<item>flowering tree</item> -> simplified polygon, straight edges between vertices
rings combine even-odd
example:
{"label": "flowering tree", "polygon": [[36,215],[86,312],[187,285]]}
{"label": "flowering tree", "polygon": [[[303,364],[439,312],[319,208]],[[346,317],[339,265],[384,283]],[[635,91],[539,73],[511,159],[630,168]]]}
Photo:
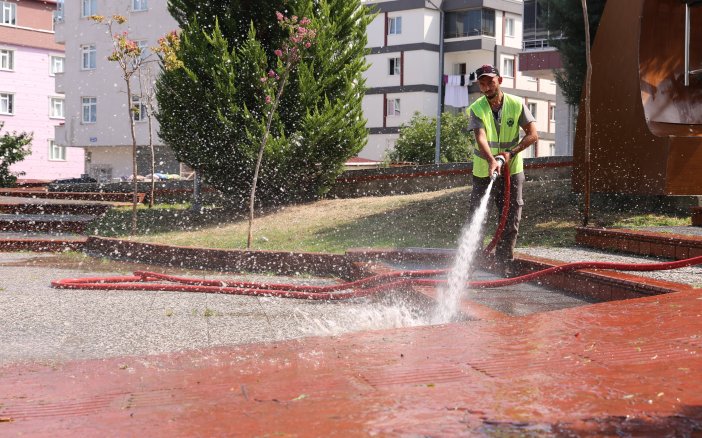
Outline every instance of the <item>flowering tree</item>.
{"label": "flowering tree", "polygon": [[132,175],[133,187],[131,233],[132,235],[136,234],[137,224],[138,187],[137,174],[137,146],[134,115],[141,109],[134,106],[132,99],[132,86],[131,79],[136,73],[140,71],[143,61],[142,56],[142,50],[135,41],[129,39],[126,31],[119,33],[114,33],[114,26],[125,24],[126,18],[120,15],[114,15],[109,18],[99,15],[94,15],[89,18],[102,25],[106,26],[110,36],[113,48],[112,52],[107,59],[118,64],[126,87],[128,115],[130,123],[130,130],[132,142]]}
{"label": "flowering tree", "polygon": [[[361,2],[344,0],[292,0],[205,2],[193,0],[169,0],[169,10],[180,26],[178,42],[171,46],[174,57],[162,56],[163,70],[157,81],[159,136],[174,152],[178,160],[196,170],[208,185],[222,192],[231,207],[249,211],[255,171],[258,167],[254,199],[256,207],[310,201],[324,195],[343,171],[345,162],[360,151],[367,141],[367,131],[362,109],[365,81],[367,45],[366,27],[374,17]],[[312,24],[315,31],[308,48],[302,40],[293,41],[290,26],[284,29],[276,17],[276,10],[288,16],[308,17],[312,22],[301,26],[308,30]],[[290,44],[297,45],[299,59],[286,70],[285,53]],[[180,61],[170,69],[167,59]]]}
{"label": "flowering tree", "polygon": [[262,136],[255,166],[249,201],[249,221],[248,226],[247,249],[250,249],[252,240],[252,227],[254,216],[254,209],[256,189],[262,158],[270,132],[273,117],[277,110],[287,82],[293,69],[301,59],[305,50],[310,48],[316,35],[316,31],[310,28],[311,20],[305,17],[299,20],[297,16],[287,17],[280,12],[276,12],[278,23],[289,35],[280,48],[274,51],[277,58],[276,70],[271,69],[266,73],[262,74],[260,81],[265,85],[266,123],[264,132]]}

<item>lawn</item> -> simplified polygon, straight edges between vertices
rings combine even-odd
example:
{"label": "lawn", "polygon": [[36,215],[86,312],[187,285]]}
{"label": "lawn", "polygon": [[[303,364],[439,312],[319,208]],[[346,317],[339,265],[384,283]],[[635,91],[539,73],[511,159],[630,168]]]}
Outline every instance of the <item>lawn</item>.
{"label": "lawn", "polygon": [[[417,194],[349,199],[327,199],[307,204],[289,206],[259,214],[254,222],[254,249],[342,253],[349,248],[429,247],[440,248],[454,248],[461,227],[465,221],[470,188],[465,187]],[[245,248],[247,229],[246,214],[214,209],[201,213],[193,212],[182,206],[159,206],[153,210],[139,209],[139,234],[130,238],[138,241],[178,245],[228,249]],[[532,181],[526,183],[524,194],[525,202],[518,246],[569,246],[574,243],[575,227],[581,224],[580,207],[575,195],[571,193],[569,180],[544,182]],[[621,209],[614,208],[605,211],[592,209],[590,216],[592,225],[611,226],[690,225],[690,217],[668,214],[656,214],[631,208]],[[115,209],[99,221],[93,231],[96,235],[126,237],[130,209]],[[497,214],[494,210],[489,221],[486,240],[492,235]]]}

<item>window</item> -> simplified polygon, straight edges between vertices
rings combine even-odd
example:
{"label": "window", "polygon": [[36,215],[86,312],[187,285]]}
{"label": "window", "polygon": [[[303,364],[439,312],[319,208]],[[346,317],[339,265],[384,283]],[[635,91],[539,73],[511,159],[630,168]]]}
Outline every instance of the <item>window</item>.
{"label": "window", "polygon": [[401,58],[390,58],[389,63],[389,74],[392,75],[400,75],[401,73]]}
{"label": "window", "polygon": [[63,73],[64,71],[64,63],[65,57],[61,56],[50,55],[50,75],[54,75],[58,73]]}
{"label": "window", "polygon": [[552,122],[554,122],[556,118],[556,107],[555,105],[551,105],[549,109],[549,120]]}
{"label": "window", "polygon": [[520,154],[524,159],[529,158],[534,158],[534,152],[536,148],[536,145],[527,148],[521,152],[520,153]]}
{"label": "window", "polygon": [[537,104],[532,102],[531,102],[527,104],[527,107],[530,112],[532,115],[532,116],[536,117],[537,111]]}
{"label": "window", "polygon": [[66,146],[61,146],[56,144],[54,140],[49,140],[49,161],[66,161]]}
{"label": "window", "polygon": [[140,96],[132,95],[132,112],[134,121],[138,122],[146,120],[147,112],[147,107],[143,102]]}
{"label": "window", "polygon": [[146,11],[148,8],[148,4],[147,0],[132,0],[132,11]]}
{"label": "window", "polygon": [[56,5],[56,9],[53,13],[53,15],[54,23],[58,22],[62,22],[64,19],[64,0],[58,0]]}
{"label": "window", "polygon": [[555,143],[549,143],[549,155],[552,156],[556,155],[556,147]]}
{"label": "window", "polygon": [[81,15],[83,17],[89,17],[97,14],[97,0],[82,0],[82,4]]}
{"label": "window", "polygon": [[388,20],[388,34],[393,35],[397,35],[401,34],[402,28],[402,17],[390,17]]}
{"label": "window", "polygon": [[515,33],[515,20],[512,18],[506,18],[505,23],[505,28],[504,32],[506,37],[513,37],[515,36],[514,31]]}
{"label": "window", "polygon": [[149,55],[150,54],[149,49],[148,40],[137,40],[135,42],[139,48],[140,50],[140,57],[142,60],[146,59]]}
{"label": "window", "polygon": [[0,70],[6,70],[10,71],[14,70],[14,51],[7,49],[0,49]]}
{"label": "window", "polygon": [[514,58],[504,58],[503,63],[502,76],[507,77],[515,77],[515,62]]}
{"label": "window", "polygon": [[10,93],[0,93],[0,114],[10,115],[14,114],[14,94]]}
{"label": "window", "polygon": [[463,75],[467,74],[467,64],[465,63],[456,63],[458,64],[454,64],[453,70],[455,75]]}
{"label": "window", "polygon": [[97,98],[96,97],[82,97],[82,123],[96,123]]}
{"label": "window", "polygon": [[6,2],[2,1],[4,2],[0,2],[0,24],[15,26],[16,24],[16,3]]}
{"label": "window", "polygon": [[388,99],[387,102],[387,110],[386,114],[389,116],[399,116],[400,114],[400,100],[399,98],[397,99]]}
{"label": "window", "polygon": [[495,37],[495,10],[485,8],[483,9],[475,9],[445,13],[445,19],[444,38],[450,38],[485,35]]}
{"label": "window", "polygon": [[93,43],[93,45],[85,45],[81,46],[81,56],[82,62],[81,66],[82,70],[91,70],[96,68],[96,47]]}
{"label": "window", "polygon": [[59,118],[64,119],[64,98],[58,97],[51,97],[50,99],[49,118]]}

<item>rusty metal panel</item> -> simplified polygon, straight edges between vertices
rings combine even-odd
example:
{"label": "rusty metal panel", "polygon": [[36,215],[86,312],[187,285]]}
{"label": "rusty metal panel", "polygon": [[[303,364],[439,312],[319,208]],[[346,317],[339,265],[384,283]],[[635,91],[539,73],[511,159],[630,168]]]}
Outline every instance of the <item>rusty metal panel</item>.
{"label": "rusty metal panel", "polygon": [[[615,0],[607,3],[592,50],[593,69],[591,98],[592,120],[592,135],[590,161],[591,192],[657,195],[702,195],[702,95],[700,82],[695,80],[689,87],[672,83],[679,81],[682,85],[684,39],[681,30],[684,26],[684,4],[676,0],[641,0],[631,1]],[[581,100],[574,150],[573,188],[583,192],[585,171],[584,108]],[[702,8],[696,9],[692,24],[701,22]],[[697,25],[694,37],[702,41],[702,25]],[[702,55],[696,54],[691,65],[695,68]]]}

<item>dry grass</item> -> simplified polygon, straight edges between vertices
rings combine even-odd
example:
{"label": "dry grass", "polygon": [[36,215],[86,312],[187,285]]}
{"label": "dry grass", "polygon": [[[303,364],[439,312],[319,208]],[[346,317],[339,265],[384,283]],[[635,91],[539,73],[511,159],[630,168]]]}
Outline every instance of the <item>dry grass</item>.
{"label": "dry grass", "polygon": [[[428,247],[453,248],[461,227],[465,221],[470,188],[459,188],[433,192],[395,196],[324,200],[308,204],[291,206],[262,214],[254,222],[254,249],[325,252],[341,253],[349,248],[370,247]],[[221,212],[216,215],[199,215],[182,210],[161,209],[154,211],[142,211],[141,234],[134,238],[139,241],[214,248],[245,248],[247,224],[243,217]],[[570,181],[533,182],[525,184],[525,205],[518,245],[523,246],[568,246],[574,244],[575,228],[582,223],[576,196],[570,192]],[[690,220],[670,215],[653,215],[628,209],[624,211],[593,211],[591,216],[595,225],[631,224],[644,225],[678,225]],[[98,226],[98,235],[126,235],[121,226],[123,213],[115,212]],[[493,210],[486,234],[489,238],[493,232],[497,214]]]}

